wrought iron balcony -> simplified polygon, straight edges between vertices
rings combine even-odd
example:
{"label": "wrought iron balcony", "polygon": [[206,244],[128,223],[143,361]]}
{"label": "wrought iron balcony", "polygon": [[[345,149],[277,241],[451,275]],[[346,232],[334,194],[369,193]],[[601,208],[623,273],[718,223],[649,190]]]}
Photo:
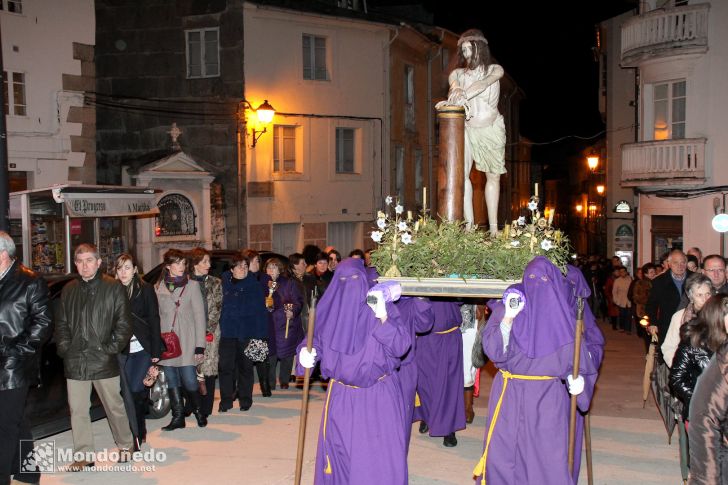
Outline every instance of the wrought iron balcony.
{"label": "wrought iron balcony", "polygon": [[710,3],[700,4],[653,10],[641,15],[633,17],[626,21],[621,30],[621,62],[624,67],[636,67],[643,60],[647,58],[669,56],[684,54],[701,54],[708,51],[708,16]]}
{"label": "wrought iron balcony", "polygon": [[706,138],[653,141],[626,144],[622,145],[622,167],[621,184],[625,187],[653,187],[665,185],[693,186],[704,184],[706,180],[705,157]]}

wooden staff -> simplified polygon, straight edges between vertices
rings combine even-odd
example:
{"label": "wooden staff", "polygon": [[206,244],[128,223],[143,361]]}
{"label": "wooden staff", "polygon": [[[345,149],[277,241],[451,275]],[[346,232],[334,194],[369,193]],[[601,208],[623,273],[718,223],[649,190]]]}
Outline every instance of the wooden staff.
{"label": "wooden staff", "polygon": [[[299,426],[298,443],[294,485],[300,485],[302,468],[307,418],[308,403],[311,369],[306,368],[304,372],[303,394],[302,396]],[[309,353],[311,352],[314,333],[315,307],[317,298],[313,296],[309,310],[307,337],[307,349]]]}
{"label": "wooden staff", "polygon": [[593,476],[592,461],[591,444],[590,421],[590,414],[587,412],[584,418],[584,434],[586,454],[587,470],[588,485],[593,485]]}
{"label": "wooden staff", "polygon": [[[577,302],[577,318],[575,332],[574,352],[573,363],[572,378],[575,379],[579,376],[580,356],[580,351],[583,329],[584,301],[582,297],[578,297]],[[575,441],[576,429],[577,395],[571,395],[571,401],[569,427],[568,456],[568,468],[571,474],[573,474],[574,466]]]}

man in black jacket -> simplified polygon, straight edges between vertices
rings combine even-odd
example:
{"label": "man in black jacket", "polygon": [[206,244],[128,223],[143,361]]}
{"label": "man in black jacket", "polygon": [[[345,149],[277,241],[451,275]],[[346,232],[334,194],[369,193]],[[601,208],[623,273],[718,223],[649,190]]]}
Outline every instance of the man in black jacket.
{"label": "man in black jacket", "polygon": [[89,412],[91,388],[93,384],[104,407],[114,439],[120,450],[119,462],[129,461],[133,440],[120,390],[119,366],[117,356],[128,344],[133,331],[128,299],[124,288],[119,282],[99,271],[102,262],[96,247],[91,244],[80,244],[75,251],[75,264],[81,278],[68,284],[63,288],[55,321],[55,337],[58,355],[64,359],[64,371],[66,376],[74,449],[74,454],[83,453],[85,458],[76,460],[68,469],[73,472],[94,465],[94,453],[93,436]]}
{"label": "man in black jacket", "polygon": [[38,373],[39,351],[49,334],[51,320],[48,301],[48,289],[45,281],[15,259],[16,248],[12,239],[7,233],[0,231],[0,454],[0,485],[8,485],[12,473],[15,481],[29,483],[38,483],[40,477],[38,473],[19,472],[20,457],[32,450],[32,441],[24,441],[24,448],[20,449],[20,440],[32,440],[30,428],[24,416],[24,410],[29,387],[36,383]]}
{"label": "man in black jacket", "polygon": [[657,333],[659,341],[658,346],[662,345],[668,330],[672,316],[677,310],[681,300],[685,278],[693,273],[687,271],[687,258],[681,249],[674,249],[669,254],[668,259],[669,271],[664,272],[652,281],[652,288],[646,306],[646,310],[651,324],[647,329],[650,335]]}

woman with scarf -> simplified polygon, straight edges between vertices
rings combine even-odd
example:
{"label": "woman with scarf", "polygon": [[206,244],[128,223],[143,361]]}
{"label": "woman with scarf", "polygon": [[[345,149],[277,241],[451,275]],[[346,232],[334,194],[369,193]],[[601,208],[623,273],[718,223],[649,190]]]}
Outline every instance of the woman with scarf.
{"label": "woman with scarf", "polygon": [[129,297],[133,328],[133,333],[129,345],[121,354],[122,368],[125,375],[128,388],[134,403],[134,413],[128,413],[130,418],[134,417],[136,424],[131,426],[132,430],[136,429],[135,442],[135,448],[139,449],[142,443],[146,441],[146,431],[145,418],[148,400],[143,381],[146,374],[152,364],[158,362],[161,354],[160,319],[157,298],[153,287],[145,282],[139,277],[136,263],[132,255],[125,253],[119,256],[115,263],[116,277],[124,286]]}
{"label": "woman with scarf", "polygon": [[295,282],[285,276],[286,268],[278,258],[271,258],[265,263],[264,272],[260,279],[261,285],[266,296],[266,304],[269,314],[269,370],[267,388],[276,389],[276,367],[280,361],[279,380],[281,389],[288,389],[294,357],[297,346],[303,338],[303,330],[300,314],[303,307],[303,295]]}
{"label": "woman with scarf", "polygon": [[668,330],[664,341],[661,347],[663,358],[668,367],[672,367],[675,353],[682,340],[681,333],[681,329],[686,323],[695,318],[706,302],[714,293],[713,287],[709,278],[703,274],[699,273],[694,273],[687,277],[684,286],[688,301],[687,306],[678,310],[672,316]]}
{"label": "woman with scarf", "polygon": [[219,322],[222,303],[222,287],[220,278],[208,274],[211,266],[210,259],[211,253],[206,249],[199,247],[191,250],[188,255],[189,265],[192,269],[190,278],[198,282],[202,292],[207,325],[206,330],[206,343],[203,362],[197,368],[197,376],[201,398],[201,412],[204,424],[207,424],[207,417],[212,414],[216,382],[218,373],[220,331]]}
{"label": "woman with scarf", "polygon": [[561,485],[575,483],[578,476],[577,461],[572,474],[568,466],[568,448],[570,395],[576,395],[578,408],[582,411],[588,410],[597,378],[600,356],[594,356],[594,346],[599,354],[601,336],[591,313],[585,313],[578,378],[572,379],[576,318],[577,296],[584,297],[572,278],[567,279],[556,266],[543,256],[537,256],[526,266],[522,282],[506,289],[503,300],[491,305],[493,312],[482,332],[484,352],[500,371],[495,378],[491,389],[483,455],[473,472],[479,483]]}
{"label": "woman with scarf", "polygon": [[189,279],[187,271],[187,261],[185,253],[176,249],[170,249],[163,256],[164,267],[161,273],[155,289],[159,305],[161,328],[162,333],[174,331],[179,340],[181,355],[161,360],[167,380],[172,412],[172,419],[169,425],[161,429],[168,431],[185,427],[184,401],[182,391],[184,386],[199,427],[203,427],[207,424],[201,412],[196,367],[204,361],[206,322],[204,304],[199,282]]}
{"label": "woman with scarf", "polygon": [[222,306],[220,320],[221,339],[219,348],[220,396],[219,412],[226,412],[231,409],[235,398],[235,380],[237,380],[237,397],[241,411],[248,411],[252,405],[253,372],[254,362],[244,353],[252,339],[268,341],[268,323],[262,288],[253,274],[249,272],[249,260],[243,252],[237,252],[233,258],[231,270],[222,274]]}
{"label": "woman with scarf", "polygon": [[348,258],[337,265],[336,276],[317,305],[312,352],[307,352],[305,339],[300,345],[299,362],[301,367],[312,368],[318,359],[321,365],[321,374],[330,377],[319,434],[318,448],[315,465],[315,484],[345,484],[350,485],[380,483],[391,485],[406,485],[408,481],[405,434],[406,411],[398,369],[412,342],[411,332],[400,318],[399,311],[392,302],[386,302],[381,291],[371,289],[376,302],[371,308],[367,305],[368,282],[362,259]]}

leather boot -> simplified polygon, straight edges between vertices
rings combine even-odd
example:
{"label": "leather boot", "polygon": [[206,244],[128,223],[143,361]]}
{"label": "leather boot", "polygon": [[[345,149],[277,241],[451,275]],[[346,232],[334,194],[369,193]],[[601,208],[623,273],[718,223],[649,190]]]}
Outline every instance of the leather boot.
{"label": "leather boot", "polygon": [[452,432],[443,438],[443,445],[446,447],[453,447],[457,446],[457,441],[455,432]]}
{"label": "leather boot", "polygon": [[206,415],[203,414],[200,407],[201,401],[201,397],[198,391],[188,391],[187,394],[189,398],[191,405],[192,413],[194,414],[197,421],[198,427],[206,427],[208,423]]}
{"label": "leather boot", "polygon": [[133,393],[133,398],[134,402],[136,419],[137,419],[138,436],[135,436],[135,451],[139,451],[141,444],[145,442],[147,433],[146,426],[146,415],[148,402],[146,390],[141,392]]}
{"label": "leather boot", "polygon": [[473,422],[474,418],[473,400],[474,396],[474,386],[464,388],[464,397],[465,409],[466,423],[469,424]]}
{"label": "leather boot", "polygon": [[268,378],[269,370],[269,365],[267,360],[256,364],[256,369],[259,381],[260,390],[263,397],[271,397],[272,395],[271,386]]}
{"label": "leather boot", "polygon": [[181,388],[169,388],[168,391],[171,403],[172,419],[168,425],[161,429],[165,431],[169,431],[181,428],[185,428],[184,406]]}

